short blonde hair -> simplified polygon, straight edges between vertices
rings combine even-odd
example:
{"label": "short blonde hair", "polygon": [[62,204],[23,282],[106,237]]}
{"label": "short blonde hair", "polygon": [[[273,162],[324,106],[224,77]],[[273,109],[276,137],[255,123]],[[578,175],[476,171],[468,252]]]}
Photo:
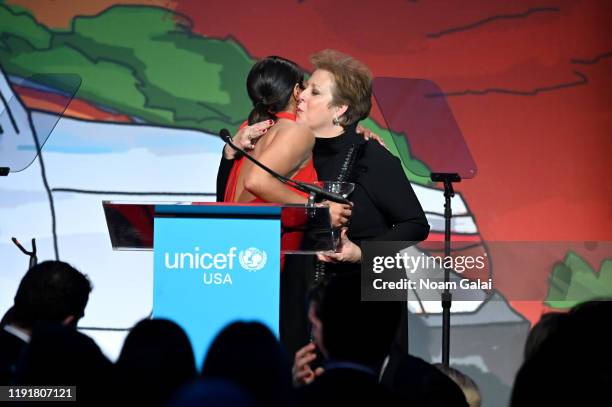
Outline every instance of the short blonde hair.
{"label": "short blonde hair", "polygon": [[311,56],[310,60],[315,68],[330,72],[333,76],[335,85],[332,89],[332,106],[348,105],[348,109],[339,119],[341,126],[347,126],[353,124],[368,117],[371,109],[372,85],[372,75],[370,71],[364,64],[350,56],[334,50],[326,49]]}
{"label": "short blonde hair", "polygon": [[447,367],[439,363],[433,365],[445,374],[458,385],[462,392],[463,392],[467,402],[470,407],[481,407],[481,395],[478,387],[476,384],[471,378],[460,371],[451,367]]}

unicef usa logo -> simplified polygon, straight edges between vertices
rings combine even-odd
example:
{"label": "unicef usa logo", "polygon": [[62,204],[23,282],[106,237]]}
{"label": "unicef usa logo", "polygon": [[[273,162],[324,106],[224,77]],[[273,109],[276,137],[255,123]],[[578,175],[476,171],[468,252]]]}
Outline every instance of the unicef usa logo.
{"label": "unicef usa logo", "polygon": [[242,268],[249,272],[255,272],[265,268],[267,261],[267,255],[265,251],[254,247],[250,247],[239,252],[237,247],[232,247],[226,252],[219,252],[215,253],[205,252],[200,252],[200,248],[197,245],[192,252],[184,252],[164,253],[164,265],[167,270],[202,270],[204,285],[233,285],[232,273],[236,264],[236,258]]}
{"label": "unicef usa logo", "polygon": [[265,251],[252,247],[251,247],[244,250],[239,253],[239,261],[241,266],[246,270],[250,272],[258,271],[264,268],[267,262],[267,255]]}

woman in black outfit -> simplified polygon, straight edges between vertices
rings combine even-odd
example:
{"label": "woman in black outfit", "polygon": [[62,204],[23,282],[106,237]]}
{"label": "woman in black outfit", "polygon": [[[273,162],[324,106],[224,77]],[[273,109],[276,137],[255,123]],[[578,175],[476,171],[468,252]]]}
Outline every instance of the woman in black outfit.
{"label": "woman in black outfit", "polygon": [[[298,103],[298,121],[306,122],[317,137],[313,151],[315,167],[320,180],[332,180],[353,182],[357,186],[349,198],[354,204],[348,236],[349,240],[357,246],[354,254],[351,248],[344,247],[344,251],[331,256],[322,256],[323,261],[343,261],[347,263],[359,263],[361,256],[359,245],[364,240],[395,241],[399,240],[422,241],[428,236],[429,227],[420,204],[403,170],[400,160],[378,143],[365,141],[356,131],[357,123],[369,115],[371,107],[371,74],[364,65],[348,56],[331,50],[326,50],[314,55],[311,60],[316,69],[308,81],[308,85],[301,94]],[[348,265],[339,264],[331,269]]]}
{"label": "woman in black outfit", "polygon": [[[367,240],[390,241],[422,241],[428,237],[429,226],[421,206],[403,170],[400,160],[378,143],[364,140],[356,131],[357,122],[364,119],[370,114],[372,93],[371,75],[366,66],[347,55],[331,50],[325,50],[314,55],[311,59],[315,69],[298,101],[298,120],[308,123],[316,138],[313,154],[314,164],[320,180],[335,180],[355,183],[355,189],[349,198],[354,204],[348,232],[342,235],[339,251],[333,254],[319,255],[315,265],[315,271],[323,271],[327,274],[360,270],[361,252],[360,243]],[[407,309],[403,306],[403,322],[400,326],[397,341],[402,349],[407,350]],[[304,277],[311,278],[312,274]]]}
{"label": "woman in black outfit", "polygon": [[[354,204],[348,232],[342,235],[339,253],[315,256],[287,256],[285,270],[281,275],[281,340],[291,356],[309,342],[310,335],[307,314],[306,293],[314,281],[315,275],[360,270],[361,251],[360,243],[367,240],[392,241],[422,241],[428,237],[429,226],[420,204],[403,170],[400,160],[378,143],[366,140],[356,132],[357,122],[368,117],[371,107],[371,74],[363,64],[346,55],[330,50],[326,50],[314,55],[311,59],[315,69],[299,99],[297,112],[298,120],[307,124],[316,136],[313,154],[314,163],[319,180],[353,182],[357,186],[349,198]],[[224,167],[228,158],[225,154],[218,177],[218,190],[224,190]],[[407,330],[404,322],[398,336],[402,348],[407,349]]]}

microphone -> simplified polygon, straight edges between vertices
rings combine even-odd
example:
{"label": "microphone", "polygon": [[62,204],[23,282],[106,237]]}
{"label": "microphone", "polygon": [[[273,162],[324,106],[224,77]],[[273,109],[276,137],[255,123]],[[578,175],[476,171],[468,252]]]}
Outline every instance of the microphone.
{"label": "microphone", "polygon": [[231,134],[227,129],[224,128],[220,130],[219,135],[223,141],[227,143],[233,149],[243,154],[246,158],[265,171],[270,174],[284,184],[290,185],[292,187],[306,193],[312,193],[333,202],[347,204],[352,204],[349,200],[345,198],[341,195],[333,192],[327,191],[315,185],[294,180],[277,173],[254,158],[246,151],[233,144]]}

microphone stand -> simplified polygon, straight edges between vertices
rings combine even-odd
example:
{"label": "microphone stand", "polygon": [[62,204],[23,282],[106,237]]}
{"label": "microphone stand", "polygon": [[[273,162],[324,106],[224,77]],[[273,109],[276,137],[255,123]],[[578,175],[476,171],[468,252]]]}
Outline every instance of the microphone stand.
{"label": "microphone stand", "polygon": [[315,185],[294,180],[277,173],[254,158],[244,150],[233,144],[231,135],[227,129],[221,129],[219,134],[223,141],[227,143],[231,148],[241,153],[249,160],[284,184],[288,185],[303,192],[310,194],[308,202],[310,206],[316,199],[317,196],[336,203],[351,204],[349,200],[345,198],[341,195],[333,192],[327,191]]}
{"label": "microphone stand", "polygon": [[[431,173],[430,177],[433,182],[443,182],[444,187],[445,207],[444,215],[445,221],[445,230],[444,249],[445,259],[450,256],[451,242],[451,220],[452,216],[451,199],[455,195],[452,182],[460,182],[462,178],[456,173]],[[449,367],[450,345],[450,311],[452,303],[452,295],[448,289],[450,278],[450,267],[444,266],[444,290],[441,296],[441,300],[443,312],[442,317],[442,362],[445,367]]]}

